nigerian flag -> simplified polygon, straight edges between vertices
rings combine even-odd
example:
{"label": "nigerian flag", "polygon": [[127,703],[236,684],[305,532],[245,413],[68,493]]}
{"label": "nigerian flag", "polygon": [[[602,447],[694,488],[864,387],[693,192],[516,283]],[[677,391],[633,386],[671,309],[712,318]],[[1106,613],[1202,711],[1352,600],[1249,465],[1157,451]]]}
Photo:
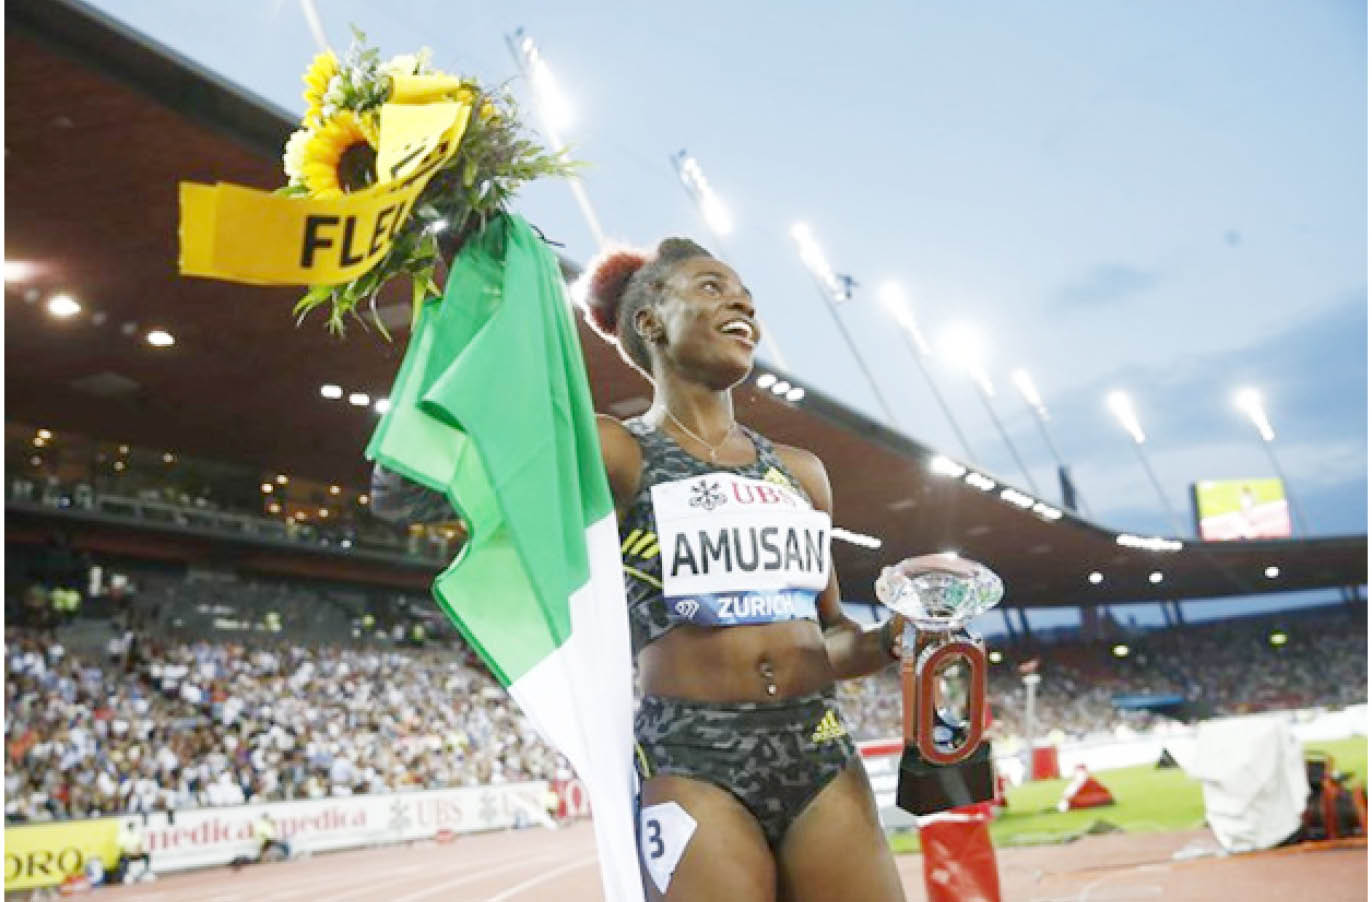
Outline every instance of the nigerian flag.
{"label": "nigerian flag", "polygon": [[555,258],[519,216],[497,218],[468,242],[455,262],[443,299],[424,304],[390,397],[391,406],[372,436],[367,457],[447,497],[468,524],[470,537],[458,557],[434,583],[438,603],[542,733],[571,762],[590,794],[606,899],[614,902],[644,899],[634,840],[631,655],[615,513],[604,470],[580,345]]}

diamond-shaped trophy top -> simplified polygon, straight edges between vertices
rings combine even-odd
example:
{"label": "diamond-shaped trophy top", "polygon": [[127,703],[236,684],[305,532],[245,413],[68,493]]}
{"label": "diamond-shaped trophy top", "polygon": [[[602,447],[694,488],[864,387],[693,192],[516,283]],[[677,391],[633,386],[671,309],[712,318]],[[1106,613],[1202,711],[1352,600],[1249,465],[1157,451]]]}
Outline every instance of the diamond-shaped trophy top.
{"label": "diamond-shaped trophy top", "polygon": [[885,567],[875,585],[877,596],[882,603],[903,615],[922,630],[947,630],[959,628],[971,619],[995,606],[1003,598],[1004,588],[1001,579],[984,565],[964,559],[951,559],[942,566],[927,557],[906,559],[893,567]]}

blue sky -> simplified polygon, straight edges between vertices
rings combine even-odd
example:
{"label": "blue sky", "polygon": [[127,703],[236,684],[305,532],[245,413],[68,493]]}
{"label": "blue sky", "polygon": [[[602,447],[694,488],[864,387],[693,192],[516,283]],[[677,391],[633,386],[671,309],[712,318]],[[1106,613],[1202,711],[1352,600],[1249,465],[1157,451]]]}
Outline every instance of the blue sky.
{"label": "blue sky", "polygon": [[[430,46],[440,67],[500,82],[517,74],[503,37],[520,25],[535,39],[576,111],[566,135],[587,162],[586,188],[610,236],[641,245],[668,234],[708,235],[667,161],[671,152],[688,148],[731,209],[737,228],[721,251],[740,269],[795,375],[877,417],[881,412],[855,363],[831,339],[829,318],[787,235],[791,222],[809,221],[835,268],[861,282],[857,298],[840,313],[868,353],[903,430],[925,443],[962,455],[875,293],[885,279],[900,280],[931,337],[959,319],[977,323],[989,340],[996,409],[1045,494],[1056,498],[1052,459],[1006,375],[1019,365],[1031,371],[1053,417],[1051,429],[1098,521],[1127,531],[1170,533],[1167,518],[1103,399],[1111,388],[1130,391],[1149,436],[1148,454],[1174,507],[1185,514],[1192,481],[1271,475],[1255,432],[1231,404],[1235,388],[1248,383],[1263,390],[1290,485],[1316,534],[1363,533],[1367,525],[1367,27],[1364,3],[1051,0],[976,8],[950,3],[816,3],[570,4],[420,0],[382,6],[357,0],[316,0],[327,37],[341,51],[355,22],[388,55]],[[97,0],[95,6],[289,111],[302,111],[299,76],[315,47],[297,0],[181,4],[170,0]],[[933,370],[981,464],[1015,484],[1022,481],[966,377],[941,362]],[[566,187],[552,182],[526,190],[519,209],[580,260],[595,249]]]}

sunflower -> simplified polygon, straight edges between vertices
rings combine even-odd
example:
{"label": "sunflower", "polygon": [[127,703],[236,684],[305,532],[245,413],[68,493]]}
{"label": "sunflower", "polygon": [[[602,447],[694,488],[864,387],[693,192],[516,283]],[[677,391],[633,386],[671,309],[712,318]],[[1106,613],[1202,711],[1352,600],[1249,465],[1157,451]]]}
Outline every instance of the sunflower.
{"label": "sunflower", "polygon": [[302,77],[306,86],[303,97],[307,104],[307,110],[302,123],[306,126],[318,125],[322,120],[322,109],[325,95],[332,79],[339,71],[338,61],[332,51],[326,51],[317,55],[311,63]]}
{"label": "sunflower", "polygon": [[304,149],[301,165],[302,178],[312,198],[336,198],[347,192],[359,190],[375,183],[376,148],[366,129],[353,112],[344,109],[335,115],[312,135]]}

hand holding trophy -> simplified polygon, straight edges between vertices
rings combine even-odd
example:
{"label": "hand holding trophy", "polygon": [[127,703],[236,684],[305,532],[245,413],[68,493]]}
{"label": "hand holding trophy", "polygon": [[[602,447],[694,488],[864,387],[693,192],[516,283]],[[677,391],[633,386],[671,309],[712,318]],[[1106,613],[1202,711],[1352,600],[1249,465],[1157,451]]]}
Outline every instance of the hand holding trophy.
{"label": "hand holding trophy", "polygon": [[913,814],[923,815],[992,798],[994,785],[989,742],[984,742],[987,669],[986,653],[981,638],[965,629],[967,621],[997,605],[1005,590],[999,577],[983,565],[949,555],[938,554],[910,558],[883,570],[874,587],[880,601],[906,618],[901,655],[905,747],[900,766],[896,805]]}

